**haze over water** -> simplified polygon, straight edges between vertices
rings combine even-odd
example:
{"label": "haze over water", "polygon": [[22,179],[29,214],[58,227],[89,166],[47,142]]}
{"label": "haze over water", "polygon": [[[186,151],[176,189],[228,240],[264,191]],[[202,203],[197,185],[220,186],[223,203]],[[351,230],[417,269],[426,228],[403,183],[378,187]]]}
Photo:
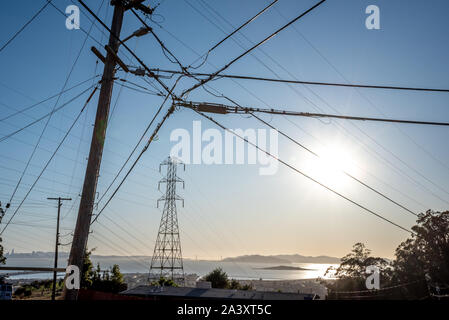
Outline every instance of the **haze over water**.
{"label": "haze over water", "polygon": [[[252,263],[197,260],[192,260],[184,259],[184,270],[186,274],[196,274],[199,276],[203,276],[217,267],[221,267],[226,272],[230,278],[241,279],[283,280],[304,279],[310,279],[320,277],[324,277],[325,272],[329,266],[338,266],[334,264],[292,263],[288,264],[281,264],[291,267],[299,267],[308,270],[265,270],[260,268],[279,266],[279,263]],[[148,273],[150,261],[151,257],[111,257],[93,256],[92,261],[95,267],[98,262],[102,269],[106,269],[115,264],[119,265],[122,273]],[[7,261],[7,266],[53,267],[53,257],[38,257],[34,258],[10,257]],[[51,278],[51,273],[41,273],[37,274],[16,276],[12,278]],[[64,257],[60,261],[59,267],[64,267],[66,262]]]}

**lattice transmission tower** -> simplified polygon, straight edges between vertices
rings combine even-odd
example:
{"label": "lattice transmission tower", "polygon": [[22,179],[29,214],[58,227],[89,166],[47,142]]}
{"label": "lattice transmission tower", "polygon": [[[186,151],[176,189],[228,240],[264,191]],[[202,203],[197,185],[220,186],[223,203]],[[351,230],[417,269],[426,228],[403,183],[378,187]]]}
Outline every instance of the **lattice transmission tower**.
{"label": "lattice transmission tower", "polygon": [[177,216],[176,201],[181,200],[184,207],[184,200],[176,194],[176,186],[178,182],[182,183],[184,188],[184,181],[177,176],[177,167],[179,164],[183,165],[185,171],[185,165],[178,160],[171,157],[169,157],[160,164],[159,172],[162,166],[167,166],[167,172],[165,177],[159,181],[158,190],[163,182],[167,185],[165,195],[158,199],[157,204],[159,208],[159,201],[164,201],[164,206],[161,220],[150,268],[149,277],[150,281],[158,280],[162,277],[172,280],[179,284],[184,284],[184,273],[178,222]]}

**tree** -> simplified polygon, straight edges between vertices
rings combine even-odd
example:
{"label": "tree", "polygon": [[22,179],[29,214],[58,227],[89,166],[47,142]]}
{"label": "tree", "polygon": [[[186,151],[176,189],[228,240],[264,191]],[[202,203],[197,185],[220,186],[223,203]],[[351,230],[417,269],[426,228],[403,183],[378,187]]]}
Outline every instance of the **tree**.
{"label": "tree", "polygon": [[170,287],[177,287],[178,285],[172,279],[168,279],[164,277],[160,277],[160,279],[156,281],[151,282],[150,285],[153,286]]}
{"label": "tree", "polygon": [[393,263],[394,272],[392,280],[394,284],[411,284],[403,287],[402,293],[405,297],[418,299],[428,295],[429,287],[432,291],[434,286],[449,287],[449,211],[441,212],[436,212],[429,210],[424,214],[420,214],[416,225],[412,227],[413,235],[398,246],[395,253],[395,259]]}
{"label": "tree", "polygon": [[342,258],[340,266],[336,269],[331,267],[325,272],[328,275],[334,272],[334,276],[338,279],[332,282],[325,282],[329,290],[328,298],[333,298],[335,292],[342,291],[352,291],[367,290],[365,282],[367,277],[366,268],[369,266],[375,266],[379,268],[380,274],[380,281],[382,284],[386,284],[390,282],[392,269],[390,263],[385,259],[371,256],[371,251],[362,243],[355,243],[351,252]]}
{"label": "tree", "polygon": [[3,247],[1,243],[2,243],[2,239],[0,236],[0,264],[5,264],[6,262],[6,257],[4,257],[4,251]]}
{"label": "tree", "polygon": [[236,279],[232,279],[229,283],[228,281],[228,286],[225,288],[239,290],[243,290],[247,291],[249,290],[253,290],[252,284],[247,284],[243,285],[238,281]]}
{"label": "tree", "polygon": [[253,288],[252,284],[246,284],[242,286],[241,286],[240,290],[248,291],[253,290]]}
{"label": "tree", "polygon": [[341,278],[366,278],[366,268],[369,266],[377,266],[384,275],[389,274],[391,268],[389,262],[385,259],[378,257],[371,257],[371,250],[365,247],[364,243],[356,243],[353,247],[352,251],[341,259],[341,263],[336,272],[336,277]]}
{"label": "tree", "polygon": [[93,264],[90,257],[94,249],[90,251],[86,250],[81,278],[81,288],[89,290],[95,290],[105,292],[117,293],[123,291],[127,289],[127,285],[124,281],[123,275],[120,271],[119,266],[115,264],[108,270],[101,271],[99,262],[94,270]]}
{"label": "tree", "polygon": [[216,268],[208,274],[203,278],[207,281],[211,282],[212,289],[213,288],[218,288],[223,289],[228,287],[229,285],[229,280],[227,274],[221,269],[223,268]]}
{"label": "tree", "polygon": [[93,282],[98,281],[102,280],[101,279],[101,270],[100,265],[101,264],[97,263],[97,266],[92,278]]}
{"label": "tree", "polygon": [[390,263],[384,259],[371,257],[370,252],[362,243],[355,244],[351,253],[341,259],[341,264],[335,273],[337,281],[325,283],[329,290],[329,298],[337,297],[334,292],[343,291],[355,291],[359,290],[366,291],[364,283],[366,278],[364,271],[367,265],[377,265],[380,270],[380,280],[382,292],[377,295],[373,295],[373,298],[408,299],[420,299],[428,297],[430,293],[438,293],[438,289],[445,291],[439,294],[446,294],[449,289],[449,211],[439,212],[429,210],[424,214],[420,214],[416,225],[412,227],[413,235],[400,244],[395,251],[395,259]]}
{"label": "tree", "polygon": [[88,289],[92,287],[93,279],[95,276],[95,271],[92,263],[90,257],[92,253],[95,249],[90,250],[89,252],[86,248],[83,264],[81,278],[80,283],[80,287],[84,289]]}
{"label": "tree", "polygon": [[91,280],[93,281],[89,289],[98,291],[116,293],[123,291],[127,289],[127,285],[124,281],[123,275],[120,271],[120,267],[116,264],[112,266],[109,270],[105,270],[101,273],[100,264],[97,264],[97,268],[93,272]]}
{"label": "tree", "polygon": [[119,265],[115,264],[114,264],[110,271],[111,275],[110,279],[112,292],[117,293],[123,291],[127,289],[127,285],[124,281],[124,279],[123,275],[120,271]]}
{"label": "tree", "polygon": [[228,287],[230,289],[237,289],[237,290],[241,289],[241,285],[237,280],[233,279],[229,282]]}

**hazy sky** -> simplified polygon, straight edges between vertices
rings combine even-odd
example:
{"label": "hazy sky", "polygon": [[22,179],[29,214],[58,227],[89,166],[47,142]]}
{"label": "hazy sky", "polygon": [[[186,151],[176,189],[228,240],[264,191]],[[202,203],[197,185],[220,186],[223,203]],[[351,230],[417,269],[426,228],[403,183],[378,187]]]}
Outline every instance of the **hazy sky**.
{"label": "hazy sky", "polygon": [[[379,256],[392,257],[397,246],[408,234],[370,214],[281,165],[276,175],[260,177],[257,165],[189,165],[178,175],[186,181],[186,188],[177,190],[185,200],[185,208],[177,203],[183,253],[186,257],[211,258],[257,253],[266,254],[292,253],[341,256],[347,253],[355,242],[364,242]],[[330,0],[230,67],[225,73],[300,80],[449,88],[447,1]],[[449,202],[448,128],[374,123],[261,116],[314,151],[333,160],[349,172],[415,212],[447,209]],[[441,121],[449,121],[448,94],[291,85],[221,79],[209,84],[242,105],[303,111]],[[60,91],[86,37],[82,30],[66,30],[64,17],[49,5],[0,55],[0,119]],[[175,144],[168,139],[173,129],[182,128],[192,131],[193,121],[200,119],[203,130],[215,126],[188,110],[179,110],[169,119],[120,191],[93,227],[88,246],[97,248],[97,254],[140,255],[152,253],[162,209],[156,207],[156,201],[162,194],[157,188],[160,177],[158,166]],[[95,114],[97,94],[2,237],[5,249],[20,252],[53,251],[57,204],[46,197],[69,196],[74,200],[63,204],[61,243],[68,243],[75,223]],[[270,1],[162,0],[153,19],[164,28],[149,21],[161,39],[185,65],[189,65],[229,32],[267,5]],[[115,85],[97,196],[102,195],[160,105],[162,98]],[[279,137],[279,157],[357,202],[407,228],[414,224],[415,217],[346,177],[316,162],[312,156],[283,137]],[[313,5],[317,1],[281,0],[268,11],[209,55],[207,62],[198,71],[211,73]],[[86,93],[53,116],[3,224],[7,222],[88,97]],[[7,203],[46,121],[41,121],[0,144],[1,202]],[[0,13],[1,45],[15,33],[46,1],[6,2]],[[177,69],[163,54],[153,37],[149,34],[128,43],[149,67]],[[93,45],[105,52],[94,40],[88,38],[68,83],[68,88],[101,72],[102,66],[89,49]],[[21,114],[0,122],[0,135],[4,136],[52,110],[57,99],[48,102]],[[256,120],[238,115],[215,115],[216,119],[230,128],[266,128]],[[367,30],[365,8],[372,3],[380,8],[380,30]],[[109,1],[91,0],[88,4],[109,25],[113,14]],[[199,88],[188,96],[190,100],[229,103]],[[122,39],[141,26],[129,11],[124,18]],[[62,96],[59,107],[93,84],[91,80]],[[101,43],[107,43],[99,24],[92,28],[91,36]],[[154,90],[143,79],[129,74],[127,80]],[[91,16],[82,14],[80,24],[86,31],[91,28]],[[138,65],[122,47],[119,54],[128,65]],[[177,94],[195,82],[183,79],[176,90]],[[63,11],[71,1],[54,0],[55,5]],[[163,80],[171,87],[175,78]],[[103,199],[98,208],[108,199],[110,192]]]}

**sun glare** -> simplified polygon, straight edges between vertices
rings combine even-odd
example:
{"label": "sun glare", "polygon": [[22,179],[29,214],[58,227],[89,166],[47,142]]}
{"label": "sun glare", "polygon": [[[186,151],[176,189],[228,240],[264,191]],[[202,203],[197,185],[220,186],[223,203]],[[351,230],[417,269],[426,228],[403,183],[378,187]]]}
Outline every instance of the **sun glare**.
{"label": "sun glare", "polygon": [[354,155],[350,152],[348,148],[341,144],[334,144],[325,148],[324,148],[318,152],[319,158],[312,157],[307,160],[305,164],[305,168],[306,172],[319,181],[331,187],[335,187],[339,188],[347,186],[350,180],[345,174],[344,172],[353,173],[355,169],[354,160]]}

